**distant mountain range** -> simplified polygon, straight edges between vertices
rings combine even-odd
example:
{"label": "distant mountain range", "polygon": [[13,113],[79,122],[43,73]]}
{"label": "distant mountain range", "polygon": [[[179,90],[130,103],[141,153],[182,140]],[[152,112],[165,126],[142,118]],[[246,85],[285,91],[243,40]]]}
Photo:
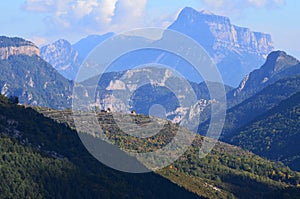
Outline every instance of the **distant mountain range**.
{"label": "distant mountain range", "polygon": [[[58,108],[67,108],[71,106],[71,99],[73,83],[65,79],[52,68],[53,67],[39,57],[39,52],[37,47],[33,44],[21,39],[2,37],[3,43],[6,43],[6,48],[1,51],[4,54],[8,55],[8,59],[1,59],[0,64],[3,65],[0,75],[0,83],[1,93],[7,96],[14,95],[19,97],[21,103]],[[138,89],[132,97],[131,107],[125,107],[118,103],[118,99],[114,94],[113,90],[118,89],[118,84],[122,81],[115,81],[132,73],[126,71],[117,73],[106,73],[99,82],[99,94],[94,95],[100,97],[99,105],[95,104],[95,100],[91,94],[95,94],[86,87],[84,99],[92,97],[91,106],[98,106],[102,109],[110,108],[115,111],[135,110],[143,114],[149,114],[149,108],[154,104],[160,104],[167,108],[167,118],[175,122],[180,122],[182,117],[188,113],[190,107],[179,107],[178,101],[172,92],[165,90],[160,86],[153,84]],[[260,68],[248,74],[236,89],[227,88],[228,107],[241,106],[241,102],[261,92],[265,95],[263,89],[275,83],[281,79],[295,75],[300,72],[299,65],[299,61],[292,57],[281,51],[271,52],[267,59],[266,63]],[[210,99],[209,93],[204,83],[199,84],[191,82],[190,83],[196,94],[198,104],[194,107],[199,114],[216,99]],[[268,107],[263,104],[263,111],[254,112],[253,117],[246,116],[245,119],[240,119],[235,121],[237,125],[233,125],[234,128],[239,127],[251,120],[271,107]],[[81,59],[70,44],[67,48],[63,48],[72,54],[77,60]],[[28,50],[28,53],[20,50],[11,51],[10,48],[17,48],[14,46],[22,46]],[[53,51],[58,59],[66,51]],[[297,85],[293,84],[294,88],[287,97],[297,91]],[[56,43],[66,47],[66,41],[61,40]],[[159,74],[168,74],[162,69],[156,72]],[[205,118],[209,118],[209,113],[200,114]],[[284,98],[277,98],[275,105],[280,102]],[[64,58],[59,62],[64,66]],[[253,108],[247,105],[250,112]],[[270,95],[276,96],[272,90]],[[291,89],[286,89],[281,92],[286,92]],[[241,117],[236,114],[233,114],[234,117]],[[88,80],[82,84],[89,84]],[[254,103],[259,100],[253,98]],[[144,99],[147,99],[147,107]],[[68,57],[69,53],[63,57]],[[92,41],[95,37],[90,38]],[[162,78],[168,78],[167,76]]]}
{"label": "distant mountain range", "polygon": [[[190,37],[200,44],[208,53],[216,64],[226,85],[237,86],[243,77],[250,72],[264,63],[266,57],[273,49],[273,43],[270,35],[257,32],[253,32],[249,29],[232,25],[229,18],[212,14],[204,11],[199,12],[191,8],[184,8],[179,15],[177,19],[168,29],[180,32]],[[74,79],[83,60],[93,48],[106,39],[112,37],[114,33],[108,33],[104,35],[93,35],[83,39],[73,45],[64,40],[60,40],[51,44],[41,47],[41,57],[47,61],[52,65],[63,75],[69,79]],[[122,64],[116,68],[120,71],[127,70],[129,66],[143,64],[145,61],[165,64],[174,68],[185,75],[188,80],[200,83],[202,78],[190,72],[188,73],[185,71],[192,66],[167,53],[156,51],[149,51],[145,54],[141,53],[134,54],[127,58],[122,60]]]}
{"label": "distant mountain range", "polygon": [[[75,131],[70,109],[60,111],[49,108],[63,109],[71,106],[73,83],[62,76],[48,63],[40,57],[39,49],[32,43],[20,38],[0,37],[0,84],[1,94],[8,96],[17,96],[22,104],[29,104],[37,106],[35,110],[11,104],[7,98],[0,94],[0,120],[1,176],[8,183],[0,185],[0,192],[6,197],[12,197],[11,192],[18,198],[22,198],[28,189],[33,197],[68,197],[77,196],[97,198],[100,194],[101,198],[122,197],[161,198],[191,198],[196,197],[221,198],[267,198],[275,195],[288,197],[299,196],[300,174],[290,169],[299,170],[299,113],[300,74],[299,61],[282,51],[271,52],[262,67],[251,72],[241,81],[239,86],[233,89],[227,85],[228,110],[221,140],[236,146],[219,142],[213,150],[206,158],[200,159],[198,155],[203,137],[198,135],[188,151],[170,166],[159,171],[155,174],[128,175],[107,168],[93,159],[83,147]],[[187,113],[189,109],[175,111],[178,107],[178,101],[170,91],[164,88],[167,82],[181,86],[178,77],[171,78],[167,70],[158,68],[155,72],[162,81],[155,82],[154,79],[136,91],[131,99],[132,104],[130,108],[147,115],[149,107],[154,104],[162,104],[170,114],[170,120]],[[169,130],[164,131],[163,136],[144,140],[140,140],[127,136],[117,127],[109,113],[98,113],[99,121],[105,128],[107,136],[121,146],[133,150],[139,149],[148,150],[157,149],[173,138],[175,130],[178,126],[168,122],[166,126]],[[134,88],[141,78],[135,78],[135,74],[144,70],[140,69],[135,71],[112,72],[103,74],[98,84],[96,97],[102,96],[103,104],[115,106],[115,111],[122,110],[118,105],[116,92]],[[94,41],[84,47],[90,41],[112,36],[108,35],[88,37],[76,47],[63,40],[58,41],[54,46],[47,46],[44,50],[51,54],[54,61],[61,64],[56,66],[70,75],[75,69],[70,62],[80,64],[83,58],[79,54],[87,54],[94,45]],[[205,83],[188,82],[195,92],[197,100],[197,113],[207,118],[199,127],[199,133],[203,133],[209,124],[210,103],[217,103],[219,98],[211,99]],[[92,88],[96,76],[80,83],[85,89],[83,93],[87,100],[95,100]],[[138,124],[146,123],[150,118],[139,114],[133,116]],[[215,16],[211,14],[195,12],[195,15],[202,15]],[[127,84],[123,84],[121,77],[131,81]],[[89,104],[94,108],[101,103]],[[219,85],[214,82],[205,82],[212,85]],[[256,155],[275,161],[283,162],[272,162]],[[62,59],[61,53],[68,59]],[[84,125],[88,122],[83,120]]]}

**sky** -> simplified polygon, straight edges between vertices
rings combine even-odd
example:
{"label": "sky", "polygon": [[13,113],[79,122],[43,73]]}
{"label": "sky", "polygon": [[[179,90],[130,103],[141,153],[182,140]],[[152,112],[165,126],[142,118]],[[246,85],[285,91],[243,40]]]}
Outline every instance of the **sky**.
{"label": "sky", "polygon": [[181,9],[188,6],[200,11],[203,10],[208,10],[216,14],[226,16],[230,18],[232,23],[236,25],[249,28],[254,31],[262,32],[271,34],[276,49],[283,50],[300,59],[300,17],[299,13],[300,5],[300,1],[296,0],[12,0],[1,2],[0,13],[0,18],[1,30],[0,35],[21,37],[32,41],[40,46],[54,41],[58,39],[66,39],[73,43],[91,34],[103,34],[107,32],[124,32],[135,28],[152,27],[160,27],[164,28],[171,24],[176,18]]}

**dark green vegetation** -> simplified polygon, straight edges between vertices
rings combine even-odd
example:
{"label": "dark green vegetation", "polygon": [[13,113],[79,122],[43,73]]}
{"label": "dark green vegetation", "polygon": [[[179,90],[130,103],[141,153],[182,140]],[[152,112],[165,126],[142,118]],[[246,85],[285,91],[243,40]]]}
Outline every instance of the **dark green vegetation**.
{"label": "dark green vegetation", "polygon": [[[280,80],[273,84],[267,87],[255,95],[251,97],[239,104],[227,110],[226,118],[222,135],[221,140],[227,142],[231,137],[233,132],[236,132],[238,128],[239,128],[253,120],[269,110],[277,105],[283,100],[288,98],[294,94],[300,91],[300,76],[291,77],[284,79]],[[206,132],[206,130],[210,121],[208,120],[202,124],[199,129],[200,135],[202,132]]]}
{"label": "dark green vegetation", "polygon": [[293,169],[300,171],[300,149],[299,145],[300,135],[300,92],[283,101],[278,105],[246,125],[235,131],[231,136],[227,138],[229,143],[240,146],[255,153],[273,160],[277,160],[281,161]]}
{"label": "dark green vegetation", "polygon": [[10,55],[7,60],[0,60],[0,87],[6,96],[18,96],[20,100],[20,103],[44,106],[61,109],[66,108],[70,106],[70,99],[72,88],[72,83],[68,81],[57,72],[56,72],[54,68],[46,62],[37,56],[17,55]]}
{"label": "dark green vegetation", "polygon": [[[175,163],[164,169],[157,171],[162,176],[186,188],[186,189],[199,195],[211,198],[225,198],[266,197],[275,191],[284,189],[286,187],[296,187],[300,180],[300,174],[291,170],[282,164],[269,161],[236,147],[219,142],[210,154],[201,160],[198,156],[203,137],[197,136],[192,145],[185,154],[180,157]],[[141,151],[143,152],[156,150],[162,147],[171,140],[174,136],[178,127],[169,123],[156,135],[150,138],[144,139],[140,139],[130,136],[125,132],[121,131],[114,120],[113,115],[106,113],[100,113],[98,117],[106,136],[115,144],[124,149],[132,151]],[[74,127],[71,118],[71,112],[66,111],[62,112],[46,109],[39,109],[43,114],[56,120]],[[149,123],[149,118],[141,115],[132,116],[137,125],[143,125]]]}
{"label": "dark green vegetation", "polygon": [[31,108],[26,108],[12,104],[8,104],[8,99],[0,95],[0,130],[1,134],[0,141],[0,191],[1,193],[0,198],[110,198],[197,198],[194,194],[190,193],[165,179],[153,173],[143,174],[127,174],[110,169],[96,161],[85,149],[78,138],[77,133],[64,124],[60,124],[49,118],[45,117]]}
{"label": "dark green vegetation", "polygon": [[264,89],[260,92],[252,97],[244,101],[238,105],[232,108],[227,111],[226,120],[224,128],[224,140],[226,140],[226,137],[230,136],[231,132],[253,120],[257,117],[279,104],[283,100],[288,98],[294,94],[300,91],[300,75],[280,80]]}
{"label": "dark green vegetation", "polygon": [[0,36],[0,48],[3,47],[9,47],[14,46],[12,47],[28,46],[34,46],[36,45],[31,42],[26,40],[25,40],[21,38],[15,37],[13,38],[4,36]]}
{"label": "dark green vegetation", "polygon": [[[300,91],[300,62],[295,58],[282,51],[274,51],[268,55],[266,62],[258,69],[255,70],[245,77],[238,87],[227,92],[227,111],[226,120],[223,132],[224,137],[223,141],[227,141],[227,137],[231,137],[231,132],[253,120],[273,107],[277,105],[283,100]],[[201,120],[203,122],[198,131],[202,135],[208,127],[210,115],[210,105],[201,114]]]}

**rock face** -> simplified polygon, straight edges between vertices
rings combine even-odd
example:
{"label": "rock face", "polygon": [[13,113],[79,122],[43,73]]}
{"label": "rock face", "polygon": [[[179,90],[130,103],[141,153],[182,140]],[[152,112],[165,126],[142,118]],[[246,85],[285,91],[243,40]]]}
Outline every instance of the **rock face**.
{"label": "rock face", "polygon": [[68,41],[61,39],[51,44],[45,46],[41,48],[41,55],[43,59],[49,63],[61,74],[68,79],[74,79],[78,69],[80,65],[80,61],[78,55],[78,53],[72,46]]}
{"label": "rock face", "polygon": [[268,55],[266,62],[261,67],[261,68],[253,71],[249,74],[245,76],[245,77],[237,88],[228,93],[228,99],[235,99],[236,103],[237,103],[251,96],[260,91],[264,88],[272,84],[281,79],[300,74],[300,62],[295,58],[289,55],[282,51],[274,51]]}
{"label": "rock face", "polygon": [[0,39],[0,59],[8,59],[9,56],[14,55],[22,55],[20,54],[31,56],[35,55],[40,56],[40,51],[38,47],[31,42],[20,38],[10,38],[3,36],[1,36]]}
{"label": "rock face", "polygon": [[[130,113],[133,109],[137,114],[151,115],[159,112],[160,111],[154,108],[158,105],[163,107],[164,111],[160,117],[163,117],[175,123],[179,123],[183,120],[192,121],[195,117],[195,121],[206,106],[216,102],[216,99],[210,99],[209,92],[207,89],[206,84],[193,84],[189,88],[189,83],[184,79],[174,75],[169,69],[161,68],[144,68],[140,69],[129,70],[119,73],[106,73],[100,78],[97,77],[98,81],[92,81],[88,80],[77,85],[76,92],[75,91],[76,100],[80,101],[77,105],[86,105],[90,110],[96,107],[99,110],[106,110],[110,109],[113,112],[121,112]],[[95,93],[94,87],[90,82],[98,82],[98,89]],[[188,91],[186,89],[194,89]]]}
{"label": "rock face", "polygon": [[2,95],[9,96],[15,96],[19,97],[20,103],[34,105],[51,107],[60,109],[70,107],[72,86],[72,82],[68,81],[62,76],[49,64],[38,56],[39,54],[39,49],[32,43],[20,38],[15,38],[1,37],[0,49],[4,56],[0,60],[0,66],[1,70],[0,75],[0,90]]}
{"label": "rock face", "polygon": [[225,82],[225,83],[236,86],[245,75],[257,67],[263,64],[266,57],[273,49],[273,43],[270,35],[258,32],[252,32],[250,29],[236,26],[231,24],[230,19],[226,17],[215,15],[206,11],[199,12],[191,8],[184,8],[179,15],[177,19],[169,28],[183,33],[194,39],[203,46],[216,63]]}
{"label": "rock face", "polygon": [[62,75],[66,78],[70,80],[74,80],[75,79],[81,63],[86,57],[93,48],[106,39],[114,35],[112,33],[108,33],[103,35],[91,35],[87,37],[82,39],[73,45],[68,42],[67,40],[61,39],[51,44],[43,46],[41,49],[41,57],[49,63]]}

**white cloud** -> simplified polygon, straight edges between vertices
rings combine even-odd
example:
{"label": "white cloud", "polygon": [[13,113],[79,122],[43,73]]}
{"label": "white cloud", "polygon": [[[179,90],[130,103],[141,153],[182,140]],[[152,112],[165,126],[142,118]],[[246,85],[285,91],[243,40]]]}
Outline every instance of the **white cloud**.
{"label": "white cloud", "polygon": [[144,25],[145,9],[147,1],[148,0],[118,0],[116,4],[115,14],[112,19],[111,24],[113,25],[113,29],[118,29],[119,26],[124,32],[124,29],[128,29],[140,27]]}
{"label": "white cloud", "polygon": [[73,4],[71,8],[71,9],[76,17],[79,18],[81,18],[85,16],[90,14],[93,10],[95,8],[99,6],[99,4],[97,0],[79,0]]}
{"label": "white cloud", "polygon": [[110,23],[115,13],[116,4],[118,0],[102,0],[99,8],[100,14],[96,19],[99,20],[103,21],[107,23]]}
{"label": "white cloud", "polygon": [[124,31],[136,27],[140,27],[143,25],[145,9],[148,0],[26,0],[23,5],[23,9],[29,12],[41,12],[48,13],[44,20],[48,29],[48,34],[59,34],[70,33],[77,34],[81,33],[81,35],[88,34],[102,33],[109,31]]}

